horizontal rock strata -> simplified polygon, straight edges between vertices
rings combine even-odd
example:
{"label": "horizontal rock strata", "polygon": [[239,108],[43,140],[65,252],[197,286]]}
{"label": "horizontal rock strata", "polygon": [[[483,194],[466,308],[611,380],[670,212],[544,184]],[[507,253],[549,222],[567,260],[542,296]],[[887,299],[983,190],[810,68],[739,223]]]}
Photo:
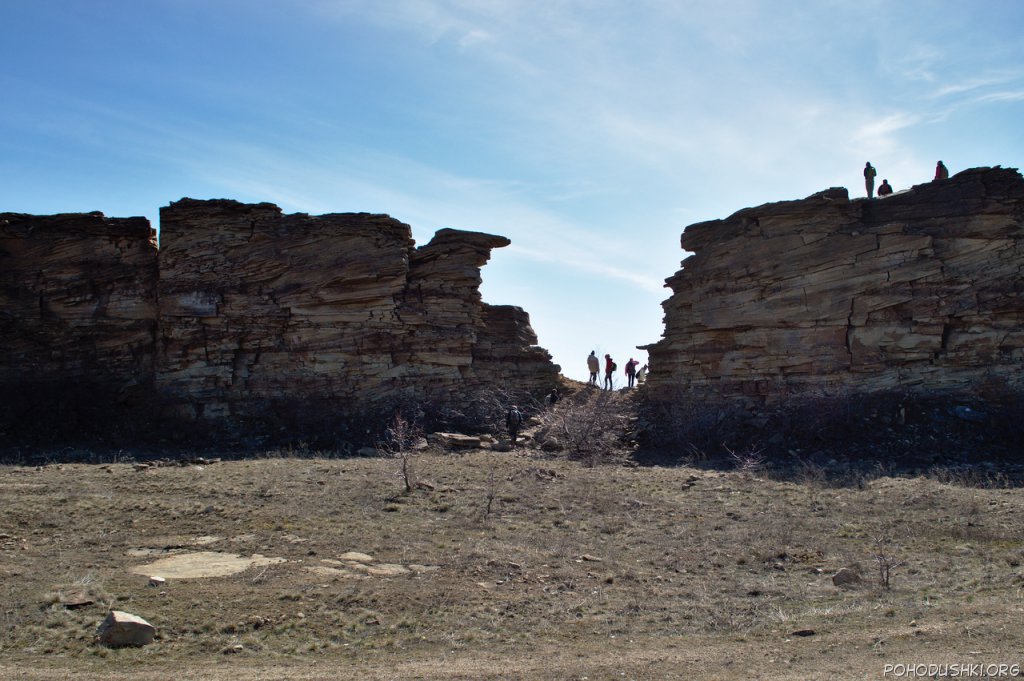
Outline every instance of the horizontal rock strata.
{"label": "horizontal rock strata", "polygon": [[155,350],[157,250],[153,233],[146,218],[109,219],[100,213],[41,216],[0,213],[0,385],[7,386],[49,382],[71,386],[119,390],[128,385],[142,383],[152,377]]}
{"label": "horizontal rock strata", "polygon": [[[409,226],[387,216],[366,214],[284,215],[276,205],[184,199],[161,209],[160,251],[145,218],[109,219],[97,213],[53,216],[0,215],[0,385],[8,408],[21,387],[57,379],[110,388],[109,393],[156,401],[166,416],[213,421],[242,417],[283,417],[273,410],[290,404],[295,412],[338,421],[412,401],[422,404],[476,400],[481,390],[539,392],[553,386],[559,371],[530,328],[528,315],[519,308],[487,306],[480,300],[480,270],[494,249],[510,244],[505,237],[446,229],[417,249]],[[0,435],[4,431],[15,410],[0,410]]]}
{"label": "horizontal rock strata", "polygon": [[690,390],[722,398],[745,397],[767,402],[794,395],[840,391],[853,392],[902,391],[924,394],[1020,393],[1024,387],[1024,284],[1024,180],[1016,170],[997,168],[965,170],[949,180],[929,183],[886,198],[849,200],[846,189],[830,189],[803,200],[782,202],[742,210],[726,219],[692,225],[681,235],[682,248],[693,253],[667,282],[674,294],[665,303],[664,339],[651,346],[649,384],[655,392]]}
{"label": "horizontal rock strata", "polygon": [[447,229],[439,231],[427,245],[415,249],[409,226],[387,216],[365,214],[283,215],[275,205],[185,199],[161,210],[160,347],[158,387],[162,395],[192,416],[214,417],[246,412],[271,400],[286,397],[360,406],[400,398],[433,400],[506,381],[518,389],[541,389],[553,381],[558,370],[546,352],[535,347],[533,332],[500,338],[504,326],[495,327],[506,354],[474,365],[474,352],[481,337],[492,338],[479,292],[480,272],[492,249],[510,244],[505,237]]}

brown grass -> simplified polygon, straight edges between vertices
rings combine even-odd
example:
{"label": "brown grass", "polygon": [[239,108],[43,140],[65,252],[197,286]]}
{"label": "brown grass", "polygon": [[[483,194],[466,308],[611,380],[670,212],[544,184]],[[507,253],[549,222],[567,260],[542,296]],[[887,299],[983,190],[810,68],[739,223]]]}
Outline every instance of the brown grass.
{"label": "brown grass", "polygon": [[[1024,491],[961,486],[953,479],[881,477],[858,486],[832,488],[815,479],[776,482],[753,471],[718,472],[682,467],[597,466],[529,449],[512,453],[416,454],[418,488],[407,494],[395,459],[272,456],[206,465],[135,470],[131,463],[0,468],[0,678],[274,679],[881,678],[885,663],[1019,662],[1024,636],[1019,624],[1024,602]],[[190,550],[284,557],[288,561],[225,577],[171,581],[152,588],[131,567]],[[157,642],[142,649],[109,650],[94,643],[95,629],[111,606],[143,616],[158,628]],[[379,564],[425,566],[397,576],[325,574],[307,568],[331,566],[347,551],[367,552]],[[865,582],[842,590],[830,582],[839,567],[859,567]],[[881,548],[894,561],[889,589],[882,588],[876,558]],[[86,593],[95,603],[70,610],[63,602],[69,592]]]}

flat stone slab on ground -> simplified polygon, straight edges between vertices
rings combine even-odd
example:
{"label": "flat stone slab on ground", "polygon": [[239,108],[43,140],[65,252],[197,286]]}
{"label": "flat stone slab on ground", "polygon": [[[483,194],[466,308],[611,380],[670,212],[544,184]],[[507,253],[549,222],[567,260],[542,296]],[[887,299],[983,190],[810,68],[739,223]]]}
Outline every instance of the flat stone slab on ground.
{"label": "flat stone slab on ground", "polygon": [[437,432],[428,436],[428,440],[432,443],[440,445],[449,448],[480,448],[483,442],[479,436],[472,436],[456,433],[449,433]]}
{"label": "flat stone slab on ground", "polygon": [[130,568],[131,572],[146,576],[159,575],[167,579],[190,579],[210,577],[228,576],[242,572],[248,568],[275,564],[285,562],[284,558],[267,557],[257,554],[247,557],[229,553],[211,552],[196,552],[173,555],[145,565]]}

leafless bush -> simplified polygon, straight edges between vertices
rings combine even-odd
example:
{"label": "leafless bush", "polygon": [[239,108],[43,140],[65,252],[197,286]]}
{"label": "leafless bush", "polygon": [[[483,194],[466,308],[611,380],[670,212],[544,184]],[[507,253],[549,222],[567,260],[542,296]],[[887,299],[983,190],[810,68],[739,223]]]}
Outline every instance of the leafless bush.
{"label": "leafless bush", "polygon": [[396,459],[399,463],[399,474],[403,480],[405,492],[410,494],[416,487],[417,482],[413,462],[416,444],[423,438],[423,431],[415,422],[411,421],[400,412],[395,412],[383,438],[377,441],[376,448],[379,456]]}
{"label": "leafless bush", "polygon": [[893,570],[905,564],[906,560],[900,559],[888,552],[886,546],[889,542],[882,537],[875,539],[875,558],[879,571],[879,583],[887,590],[891,588],[890,581]]}
{"label": "leafless bush", "polygon": [[723,443],[723,447],[728,453],[737,471],[748,474],[756,472],[763,469],[766,464],[766,459],[761,448],[750,447],[742,451],[735,451],[731,449]]}
{"label": "leafless bush", "polygon": [[563,399],[552,409],[541,412],[538,416],[542,426],[537,432],[543,448],[548,442],[556,443],[565,449],[571,457],[583,460],[588,466],[593,467],[610,458],[620,445],[627,415],[623,413],[621,396],[610,391],[581,390]]}
{"label": "leafless bush", "polygon": [[500,433],[506,429],[505,420],[507,411],[512,404],[517,405],[526,418],[543,409],[541,401],[528,392],[505,386],[497,386],[475,391],[457,403],[451,402],[441,405],[437,416],[438,420],[446,426],[465,433]]}

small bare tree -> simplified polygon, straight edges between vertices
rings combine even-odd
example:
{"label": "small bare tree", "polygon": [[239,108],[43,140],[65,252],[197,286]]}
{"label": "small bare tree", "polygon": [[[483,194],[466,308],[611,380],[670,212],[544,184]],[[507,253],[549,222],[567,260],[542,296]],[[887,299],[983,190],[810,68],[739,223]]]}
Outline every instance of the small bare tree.
{"label": "small bare tree", "polygon": [[890,581],[893,570],[905,564],[905,559],[898,559],[886,550],[886,545],[890,542],[880,537],[875,540],[875,559],[878,565],[879,571],[879,583],[887,590],[891,588]]}
{"label": "small bare tree", "polygon": [[416,488],[417,482],[413,462],[415,446],[423,437],[422,429],[414,422],[405,417],[401,412],[396,411],[382,439],[378,440],[375,447],[379,455],[383,457],[397,459],[399,463],[399,474],[403,481],[405,492],[410,493]]}
{"label": "small bare tree", "polygon": [[489,518],[493,510],[493,506],[498,494],[498,484],[496,479],[494,466],[493,463],[489,466],[485,498],[486,504],[484,511],[484,517]]}

